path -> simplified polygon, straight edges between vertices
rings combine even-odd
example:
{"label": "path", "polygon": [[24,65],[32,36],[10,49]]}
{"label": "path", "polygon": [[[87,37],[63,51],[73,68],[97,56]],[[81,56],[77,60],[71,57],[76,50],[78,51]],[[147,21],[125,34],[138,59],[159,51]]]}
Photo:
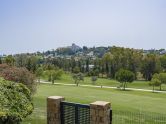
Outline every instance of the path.
{"label": "path", "polygon": [[[90,85],[78,85],[84,87],[88,87],[101,88],[106,88],[115,89],[119,89],[116,87],[106,86],[102,86],[96,85],[98,86]],[[139,91],[149,92],[153,92],[153,91],[154,90],[144,89],[130,88],[125,88],[126,90]],[[76,84],[72,84],[60,83],[54,83],[54,84],[59,85],[72,86],[76,86]],[[42,83],[49,84],[53,84],[51,82],[41,80],[40,82]],[[154,92],[157,93],[166,93],[166,91],[159,91],[155,90]]]}

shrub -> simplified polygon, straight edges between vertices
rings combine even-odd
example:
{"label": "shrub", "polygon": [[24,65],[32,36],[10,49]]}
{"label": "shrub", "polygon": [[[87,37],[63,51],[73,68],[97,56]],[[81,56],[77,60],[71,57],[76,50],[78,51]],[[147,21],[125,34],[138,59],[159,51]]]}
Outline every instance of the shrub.
{"label": "shrub", "polygon": [[35,76],[29,72],[26,68],[22,68],[12,67],[2,64],[4,65],[0,65],[0,77],[1,75],[4,79],[12,81],[19,83],[22,83],[28,87],[32,93],[35,93],[36,89],[37,82],[36,84],[35,80]]}
{"label": "shrub", "polygon": [[33,110],[33,106],[32,102],[31,93],[29,89],[24,85],[20,83],[10,82],[12,81],[7,81],[1,78],[0,81],[0,124],[17,124],[21,122],[24,118],[31,114]]}

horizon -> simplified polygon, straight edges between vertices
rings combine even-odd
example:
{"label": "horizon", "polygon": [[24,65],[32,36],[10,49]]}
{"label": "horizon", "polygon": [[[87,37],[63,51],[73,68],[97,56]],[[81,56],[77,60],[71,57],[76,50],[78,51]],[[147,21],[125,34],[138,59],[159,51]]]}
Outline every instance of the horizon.
{"label": "horizon", "polygon": [[40,0],[32,1],[34,0],[26,0],[22,1],[16,0],[9,0],[7,1],[0,1],[0,41],[1,45],[0,50],[0,54],[31,53],[35,52],[40,51],[40,52],[58,48],[59,47],[70,46],[73,42],[80,46],[94,47],[103,46],[107,47],[110,46],[115,46],[131,48],[138,49],[143,49],[147,50],[152,49],[166,49],[165,43],[166,39],[166,13],[166,0],[148,0],[144,1],[136,0],[116,0],[118,1],[110,0],[100,1],[96,0],[88,1],[89,0],[81,1],[56,1],[52,0],[48,1]]}

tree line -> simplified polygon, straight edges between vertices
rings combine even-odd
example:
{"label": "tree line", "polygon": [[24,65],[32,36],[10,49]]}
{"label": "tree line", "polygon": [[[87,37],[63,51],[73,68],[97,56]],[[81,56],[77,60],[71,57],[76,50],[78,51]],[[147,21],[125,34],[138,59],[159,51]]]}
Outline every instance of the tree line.
{"label": "tree line", "polygon": [[138,78],[138,74],[141,74],[144,79],[150,81],[155,73],[165,72],[166,70],[166,55],[161,55],[153,53],[145,54],[144,55],[143,50],[139,50],[127,48],[119,47],[112,47],[101,57],[95,57],[95,60],[94,58],[78,56],[73,56],[70,58],[61,57],[49,58],[44,58],[41,56],[35,55],[19,54],[14,56],[8,55],[4,60],[0,60],[1,63],[6,63],[9,65],[14,65],[18,67],[25,67],[34,74],[40,67],[46,68],[49,64],[50,65],[63,70],[74,73],[76,71],[83,73],[89,76],[91,75],[95,75],[100,77],[104,77],[108,78],[115,79],[115,75],[118,70],[123,69],[128,70],[134,73],[136,79]]}

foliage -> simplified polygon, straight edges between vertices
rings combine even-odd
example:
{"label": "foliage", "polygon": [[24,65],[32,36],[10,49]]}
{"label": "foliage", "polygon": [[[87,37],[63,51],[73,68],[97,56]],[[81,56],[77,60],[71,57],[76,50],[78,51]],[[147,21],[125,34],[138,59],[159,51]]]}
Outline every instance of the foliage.
{"label": "foliage", "polygon": [[64,71],[60,69],[58,70],[53,70],[52,75],[52,82],[53,84],[55,80],[60,79],[64,72],[62,72]]}
{"label": "foliage", "polygon": [[153,90],[154,90],[154,86],[160,86],[160,92],[161,90],[161,86],[162,84],[166,84],[166,73],[158,73],[160,74],[155,73],[152,78],[152,81],[150,83],[151,86],[153,86]]}
{"label": "foliage", "polygon": [[81,80],[84,81],[84,77],[82,73],[76,73],[78,74],[73,74],[72,78],[74,79],[76,86],[77,84],[77,87]]}
{"label": "foliage", "polygon": [[8,55],[5,59],[6,64],[11,65],[9,66],[13,66],[15,61],[15,59],[11,56],[13,55]]}
{"label": "foliage", "polygon": [[80,72],[80,68],[76,66],[73,70],[73,73],[79,73]]}
{"label": "foliage", "polygon": [[0,64],[2,64],[2,58],[0,56]]}
{"label": "foliage", "polygon": [[142,57],[142,51],[140,50],[128,49],[130,48],[117,47],[113,46],[109,51],[110,52],[105,53],[101,60],[100,64],[100,68],[102,75],[105,72],[107,76],[107,77],[111,78],[115,78],[115,74],[118,70],[122,68],[132,71],[134,74],[136,79],[137,70],[138,71],[139,71],[140,61]]}
{"label": "foliage", "polygon": [[159,73],[160,79],[161,80],[161,84],[166,84],[166,73]]}
{"label": "foliage", "polygon": [[141,79],[143,78],[150,81],[153,75],[153,74],[158,73],[165,72],[166,70],[166,55],[162,54],[163,55],[159,54],[165,49],[155,50],[149,50],[133,49],[121,47],[111,46],[113,47],[95,47],[89,48],[85,46],[84,45],[83,49],[78,46],[74,44],[70,47],[66,47],[55,49],[50,50],[42,53],[39,52],[33,53],[18,54],[11,56],[4,57],[2,63],[6,62],[8,65],[12,66],[14,65],[18,67],[25,67],[30,71],[35,74],[38,68],[38,67],[42,66],[44,70],[54,70],[56,66],[60,69],[73,73],[77,73],[81,72],[82,73],[90,75],[88,76],[94,75],[92,71],[97,70],[98,70],[98,76],[115,79],[115,75],[118,70],[122,68],[128,70],[132,71],[134,74],[136,80],[138,72],[139,73],[141,73]]}
{"label": "foliage", "polygon": [[103,61],[105,68],[105,72],[106,70],[107,77],[109,77],[110,73],[109,69],[110,71],[110,65],[112,58],[111,57],[111,53],[109,52],[105,54],[102,59],[104,59],[101,61]]}
{"label": "foliage", "polygon": [[39,84],[40,82],[40,77],[42,76],[43,72],[44,71],[42,67],[39,67],[36,71],[35,73],[37,78],[38,78]]}
{"label": "foliage", "polygon": [[23,67],[27,68],[30,72],[35,73],[35,72],[41,63],[42,63],[41,58],[40,56],[36,55],[22,54],[18,54],[14,56],[13,56],[15,60],[15,66],[19,67]]}
{"label": "foliage", "polygon": [[164,72],[166,72],[166,55],[164,55],[160,57],[161,65],[163,69]]}
{"label": "foliage", "polygon": [[26,62],[27,64],[28,55],[24,54],[18,54],[20,55],[16,55],[15,58],[16,62],[15,60],[15,65],[18,67],[26,67],[27,66]]}
{"label": "foliage", "polygon": [[48,81],[51,81],[53,85],[54,83],[54,81],[58,79],[60,79],[64,72],[63,71],[63,70],[56,68],[57,69],[46,70],[45,73],[47,76],[48,77]]}
{"label": "foliage", "polygon": [[89,67],[90,61],[88,57],[85,61],[86,61],[86,66],[85,71],[88,72],[89,72]]}
{"label": "foliage", "polygon": [[152,79],[153,74],[160,72],[161,66],[159,59],[155,54],[149,54],[145,56],[144,57],[142,61],[141,71],[143,75],[144,78],[149,81]]}
{"label": "foliage", "polygon": [[125,91],[126,83],[129,82],[129,83],[133,82],[135,77],[133,72],[132,72],[128,70],[121,69],[116,73],[116,77],[115,75],[117,82],[118,80],[121,84],[122,83],[124,89]]}
{"label": "foliage", "polygon": [[63,55],[74,55],[74,50],[73,52],[71,48],[59,48],[58,50],[57,48],[57,53]]}
{"label": "foliage", "polygon": [[151,86],[153,86],[153,90],[154,92],[154,87],[157,86],[161,86],[161,84],[160,75],[156,73],[156,74],[153,75],[152,80],[149,84]]}
{"label": "foliage", "polygon": [[26,64],[26,68],[30,71],[34,73],[35,73],[35,72],[37,69],[38,64],[37,66],[38,63],[38,58],[35,56],[29,56],[31,57],[27,57]]}
{"label": "foliage", "polygon": [[11,67],[7,65],[3,64],[1,65],[0,66],[0,74],[4,79],[16,82],[18,83],[22,83],[28,87],[32,93],[35,93],[37,84],[35,81],[35,79],[34,75],[29,72],[26,68],[23,68]]}
{"label": "foliage", "polygon": [[99,70],[97,69],[93,69],[95,70],[92,70],[89,72],[89,76],[98,76],[99,74]]}
{"label": "foliage", "polygon": [[92,76],[91,78],[92,84],[96,84],[95,83],[97,80],[97,76]]}
{"label": "foliage", "polygon": [[55,68],[55,66],[54,65],[49,63],[50,64],[44,64],[43,67],[44,70],[54,70]]}
{"label": "foliage", "polygon": [[20,83],[16,83],[8,81],[1,79],[0,80],[0,123],[3,124],[17,124],[23,120],[25,118],[32,113],[33,109],[32,99],[31,97],[31,93],[29,89],[24,85]]}

